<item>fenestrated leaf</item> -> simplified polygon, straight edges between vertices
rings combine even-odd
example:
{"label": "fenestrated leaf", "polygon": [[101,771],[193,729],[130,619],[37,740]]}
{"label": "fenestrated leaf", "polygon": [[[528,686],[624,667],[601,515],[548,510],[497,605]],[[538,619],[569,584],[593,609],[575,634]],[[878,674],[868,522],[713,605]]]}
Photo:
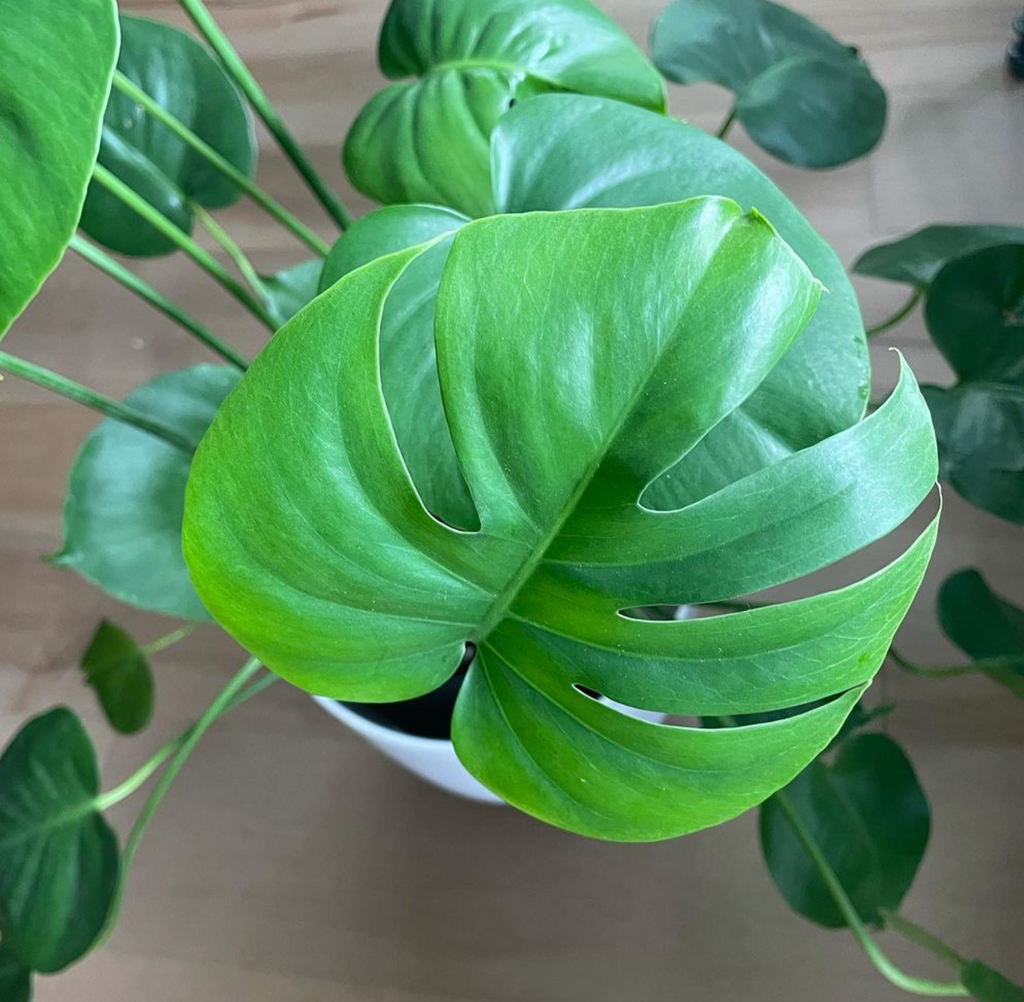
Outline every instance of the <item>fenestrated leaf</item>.
{"label": "fenestrated leaf", "polygon": [[31,971],[17,959],[5,945],[0,942],[0,1002],[30,1002],[32,997],[31,976]]}
{"label": "fenestrated leaf", "polygon": [[[112,419],[105,420],[89,435],[72,468],[64,509],[64,546],[52,561],[58,566],[73,569],[107,592],[128,604],[182,618],[204,620],[209,618],[191,584],[181,552],[181,529],[186,484],[191,456],[152,435]],[[131,405],[200,441],[221,403],[240,378],[236,369],[221,366],[203,365],[162,375],[138,388],[125,399]]]}
{"label": "fenestrated leaf", "polygon": [[946,263],[957,257],[994,245],[1024,241],[1024,227],[999,225],[956,225],[940,224],[928,226],[891,242],[878,245],[864,252],[853,265],[853,271],[859,274],[917,286],[926,286],[933,280]]}
{"label": "fenestrated leaf", "polygon": [[842,43],[809,19],[768,0],[676,0],[659,15],[652,31],[652,50],[655,63],[668,79],[685,85],[711,80],[736,94],[735,114],[755,142],[782,160],[802,167],[821,168],[842,164],[868,153],[878,142],[884,130],[887,110],[886,95],[855,48]]}
{"label": "fenestrated leaf", "polygon": [[362,110],[346,138],[342,161],[355,188],[382,203],[427,202],[450,206],[474,216],[492,212],[489,143],[491,130],[507,109],[533,95],[552,90],[594,94],[662,111],[666,105],[663,82],[647,58],[618,26],[585,0],[392,0],[380,34],[379,59],[383,74],[396,82],[377,94]]}
{"label": "fenestrated leaf", "polygon": [[266,306],[279,327],[285,323],[316,296],[321,279],[324,263],[322,259],[313,259],[293,266],[268,276],[261,276],[264,289],[267,295]]}
{"label": "fenestrated leaf", "polygon": [[119,44],[115,0],[80,0],[72,5],[63,0],[0,0],[0,20],[4,33],[3,57],[0,61],[0,217],[3,221],[4,248],[0,258],[0,338],[30,301],[61,258],[76,228],[98,150],[100,126]]}
{"label": "fenestrated leaf", "polygon": [[945,265],[930,285],[924,315],[931,336],[960,380],[954,388],[926,387],[926,398],[931,408],[940,447],[940,473],[965,499],[1000,517],[1024,525],[1024,243],[991,246],[954,259]]}
{"label": "fenestrated leaf", "polygon": [[[891,738],[878,733],[856,734],[839,744],[832,760],[816,760],[783,790],[785,797],[815,839],[864,922],[882,925],[881,909],[896,910],[911,885],[925,851],[930,829],[929,805],[907,756]],[[760,810],[760,836],[767,867],[779,891],[796,912],[821,925],[835,929],[846,924],[806,851],[776,800],[768,799]]]}
{"label": "fenestrated leaf", "polygon": [[0,930],[4,948],[30,969],[46,973],[63,969],[87,951],[101,931],[112,904],[119,876],[119,854],[116,837],[97,808],[99,781],[95,751],[78,718],[67,708],[59,707],[30,720],[13,739],[0,758]]}
{"label": "fenestrated leaf", "polygon": [[[683,463],[660,478],[645,494],[645,504],[668,509],[695,501],[746,475],[849,427],[863,415],[868,393],[868,353],[855,294],[836,254],[773,183],[738,152],[702,132],[657,114],[603,99],[568,95],[552,95],[535,98],[506,115],[492,136],[496,204],[503,213],[605,206],[651,205],[700,194],[721,194],[764,212],[829,290],[802,336],[754,394],[689,453]],[[464,483],[453,454],[434,373],[433,312],[427,283],[438,281],[446,242],[439,242],[427,260],[417,260],[389,292],[381,333],[382,381],[399,445],[428,509],[452,524],[472,527]],[[432,207],[397,206],[366,216],[336,244],[324,270],[327,282],[373,258],[457,229],[465,217]]]}
{"label": "fenestrated leaf", "polygon": [[979,961],[975,960],[964,965],[961,972],[961,980],[971,997],[979,1002],[1024,1002],[1024,988],[1014,983],[998,972]]}
{"label": "fenestrated leaf", "polygon": [[108,721],[114,729],[123,734],[134,734],[145,728],[152,717],[154,698],[154,682],[145,654],[126,631],[104,619],[100,624],[82,658],[81,666],[87,682],[95,691]]}
{"label": "fenestrated leaf", "polygon": [[1020,657],[1022,666],[999,668],[985,674],[1024,700],[1024,612],[991,590],[977,569],[969,568],[957,572],[945,580],[938,594],[938,615],[940,624],[946,636],[973,660]]}
{"label": "fenestrated leaf", "polygon": [[[127,15],[120,16],[122,40],[118,69],[248,177],[254,175],[257,153],[251,115],[239,91],[212,55],[193,36],[170,25]],[[99,161],[183,230],[190,233],[195,220],[188,199],[208,208],[222,208],[235,202],[242,194],[238,187],[167,128],[118,90],[112,91],[105,115]],[[176,246],[101,185],[92,184],[81,217],[82,228],[99,243],[128,255],[149,256],[170,253]]]}
{"label": "fenestrated leaf", "polygon": [[[441,389],[453,441],[478,513],[480,530],[463,533],[430,517],[417,496],[394,438],[380,385],[378,325],[388,292],[424,247],[378,259],[340,279],[275,336],[222,408],[196,456],[187,492],[184,542],[187,561],[203,600],[224,626],[274,670],[309,690],[363,702],[405,699],[434,689],[453,674],[469,641],[478,649],[456,706],[452,735],[462,761],[490,788],[529,813],[574,831],[604,838],[646,840],[676,835],[724,820],[757,803],[794,776],[827,744],[873,675],[920,580],[934,537],[934,524],[893,564],[845,589],[751,612],[674,622],[635,620],[618,613],[634,606],[712,602],[797,578],[857,550],[904,520],[935,482],[934,445],[926,410],[908,372],[894,397],[868,420],[673,513],[654,512],[637,503],[647,484],[750,396],[797,338],[818,303],[819,285],[763,218],[724,199],[706,198],[648,208],[504,216],[472,222],[455,233],[439,291],[436,331]],[[724,731],[665,727],[629,718],[585,695],[585,687],[637,708],[692,714],[752,713],[833,696],[832,702],[785,720]]]}

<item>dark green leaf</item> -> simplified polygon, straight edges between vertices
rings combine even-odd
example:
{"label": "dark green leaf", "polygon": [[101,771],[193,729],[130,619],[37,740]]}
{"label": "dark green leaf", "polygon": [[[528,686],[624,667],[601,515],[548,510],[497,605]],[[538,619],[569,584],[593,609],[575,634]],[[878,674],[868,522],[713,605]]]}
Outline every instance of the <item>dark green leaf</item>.
{"label": "dark green leaf", "polygon": [[0,217],[3,221],[4,249],[0,259],[0,338],[29,302],[61,258],[76,228],[97,152],[101,122],[117,52],[118,34],[115,0],[79,0],[71,5],[64,0],[0,0],[0,20],[6,40],[0,65]]}
{"label": "dark green leaf", "polygon": [[946,263],[957,257],[994,245],[1024,241],[1024,227],[996,225],[931,225],[891,242],[868,249],[855,263],[852,269],[859,274],[914,285],[929,285]]}
{"label": "dark green leaf", "polygon": [[0,942],[0,1002],[30,1002],[32,996],[31,971],[21,963],[5,945]]}
{"label": "dark green leaf", "polygon": [[[882,924],[880,909],[895,910],[909,889],[925,851],[930,829],[930,809],[908,758],[893,740],[882,734],[857,734],[839,744],[832,762],[817,760],[785,788],[784,794],[819,845],[864,922]],[[833,929],[846,924],[811,860],[779,805],[771,798],[762,806],[760,821],[761,843],[768,869],[779,890],[794,910],[812,921]]]}
{"label": "dark green leaf", "polygon": [[324,263],[321,259],[314,259],[296,265],[269,276],[262,276],[263,285],[267,295],[267,309],[280,327],[316,296],[321,279]]}
{"label": "dark green leaf", "polygon": [[[628,618],[618,611],[644,605],[710,603],[802,577],[859,549],[902,522],[933,486],[937,462],[928,414],[908,370],[887,404],[856,426],[733,482],[701,501],[667,514],[637,504],[645,488],[752,394],[797,339],[816,307],[820,287],[762,217],[725,199],[703,198],[649,208],[525,214],[478,220],[456,231],[440,285],[435,332],[442,396],[452,439],[478,512],[480,530],[466,533],[441,524],[423,510],[395,441],[381,388],[378,349],[381,309],[402,272],[430,250],[418,248],[379,259],[341,278],[275,336],[222,408],[196,456],[187,492],[184,546],[197,589],[218,620],[268,665],[302,687],[357,702],[399,700],[432,690],[453,675],[470,641],[478,649],[454,710],[453,736],[459,755],[474,774],[508,801],[552,823],[597,837],[644,840],[668,837],[725,820],[761,801],[805,766],[831,739],[877,669],[920,580],[934,539],[934,523],[893,564],[845,589],[749,612],[667,623]],[[641,709],[704,715],[760,712],[832,696],[832,701],[786,720],[723,731],[665,727],[627,717],[585,695],[588,689]]]}
{"label": "dark green leaf", "polygon": [[5,948],[27,967],[45,973],[59,971],[87,952],[101,931],[111,907],[119,877],[119,854],[116,837],[97,808],[99,785],[96,757],[91,741],[75,714],[62,706],[30,720],[13,739],[0,758],[0,930]]}
{"label": "dark green leaf", "polygon": [[659,15],[652,33],[653,61],[670,80],[685,84],[712,80],[736,94],[735,114],[755,142],[782,160],[802,167],[821,168],[842,164],[868,153],[878,142],[884,130],[887,108],[886,95],[855,48],[840,42],[807,18],[768,0],[678,0]]}
{"label": "dark green leaf", "polygon": [[82,658],[81,666],[87,682],[96,692],[107,719],[113,728],[122,734],[134,734],[145,728],[152,717],[154,698],[154,681],[145,655],[128,633],[105,619],[100,624]]}
{"label": "dark green leaf", "polygon": [[[64,548],[53,560],[59,566],[74,569],[99,587],[128,604],[182,618],[203,620],[209,618],[190,582],[181,553],[181,524],[190,457],[167,443],[133,427],[108,418],[91,433],[72,467],[64,509]],[[162,375],[129,394],[127,403],[199,440],[223,400],[237,382],[240,374],[232,368],[204,365]]]}
{"label": "dark green leaf", "polygon": [[998,972],[977,960],[968,963],[962,968],[961,977],[963,985],[977,1002],[1024,1002],[1024,988],[1010,981]]}
{"label": "dark green leaf", "polygon": [[494,125],[511,106],[539,93],[555,90],[594,94],[662,111],[665,106],[664,86],[657,72],[637,46],[610,19],[585,0],[428,0],[392,0],[382,29],[379,51],[381,69],[388,78],[399,81],[377,94],[362,111],[347,136],[343,154],[344,166],[356,189],[383,203],[429,202],[450,206],[474,216],[494,212],[490,179],[489,138]]}
{"label": "dark green leaf", "polygon": [[[980,573],[972,568],[959,571],[947,578],[940,589],[938,597],[938,614],[941,627],[950,640],[974,660],[1020,656],[1024,663],[1024,612],[991,590]],[[1024,664],[1019,668],[1004,668],[986,672],[990,678],[1004,686],[1020,698],[1024,699]]]}
{"label": "dark green leaf", "polygon": [[[210,53],[192,36],[172,26],[132,16],[121,15],[122,44],[117,68],[247,176],[254,175],[257,155],[251,115],[239,91]],[[194,217],[188,199],[208,208],[222,208],[236,201],[242,192],[181,139],[119,91],[112,91],[104,122],[99,161],[187,233],[193,229]],[[102,186],[91,185],[81,218],[82,228],[97,241],[122,253],[144,257],[168,253],[176,247]]]}

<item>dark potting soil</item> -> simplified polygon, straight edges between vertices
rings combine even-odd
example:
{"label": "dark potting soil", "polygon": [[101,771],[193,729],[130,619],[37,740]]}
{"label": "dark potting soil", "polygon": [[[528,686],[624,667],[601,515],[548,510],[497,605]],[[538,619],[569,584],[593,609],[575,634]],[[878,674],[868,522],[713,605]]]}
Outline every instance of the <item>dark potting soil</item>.
{"label": "dark potting soil", "polygon": [[406,734],[425,738],[450,739],[451,722],[456,700],[466,672],[461,670],[432,693],[409,700],[392,703],[374,703],[342,702],[345,706],[360,716],[372,722]]}

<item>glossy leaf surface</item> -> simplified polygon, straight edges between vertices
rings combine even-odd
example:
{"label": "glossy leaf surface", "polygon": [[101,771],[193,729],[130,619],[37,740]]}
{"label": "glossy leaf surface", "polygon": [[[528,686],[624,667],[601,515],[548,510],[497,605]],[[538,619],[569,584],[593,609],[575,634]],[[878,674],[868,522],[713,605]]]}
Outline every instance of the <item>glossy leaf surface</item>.
{"label": "glossy leaf surface", "polygon": [[[892,739],[879,733],[855,734],[839,744],[831,760],[817,760],[784,789],[786,798],[816,840],[864,922],[882,925],[881,909],[896,910],[912,884],[927,844],[930,828],[930,808],[907,756]],[[795,911],[820,925],[836,929],[846,924],[806,851],[779,805],[770,799],[761,807],[760,826],[761,844],[769,872],[781,893]]]}
{"label": "glossy leaf surface", "polygon": [[953,389],[926,387],[926,397],[932,410],[940,449],[941,477],[971,503],[1017,524],[1024,524],[1024,243],[991,246],[951,260],[937,275],[929,288],[924,315],[932,338],[960,379]]}
{"label": "glossy leaf surface", "polygon": [[315,298],[320,284],[324,263],[322,259],[312,259],[298,264],[268,276],[262,276],[262,281],[266,295],[266,306],[279,327],[288,321],[296,312]]}
{"label": "glossy leaf surface", "polygon": [[0,758],[0,930],[5,948],[30,969],[46,973],[62,969],[87,951],[101,931],[111,906],[119,876],[119,852],[115,835],[96,808],[99,781],[95,751],[80,721],[70,710],[60,707],[30,720],[13,739]]}
{"label": "glossy leaf surface", "polygon": [[[720,198],[705,198],[647,208],[506,216],[472,222],[455,233],[440,287],[435,328],[441,389],[453,441],[479,517],[479,531],[461,532],[429,517],[409,478],[385,407],[378,361],[379,322],[390,289],[430,245],[379,259],[339,280],[275,336],[222,408],[197,454],[187,492],[185,554],[203,600],[224,626],[275,671],[311,691],[364,702],[410,698],[439,686],[457,669],[468,641],[478,649],[456,706],[452,733],[460,758],[484,783],[521,809],[574,831],[605,838],[643,840],[669,837],[722,821],[753,805],[791,778],[827,744],[873,675],[920,580],[934,538],[934,524],[894,564],[846,589],[766,609],[689,621],[653,622],[619,615],[634,606],[710,602],[799,577],[857,550],[904,520],[935,482],[934,446],[925,408],[908,373],[891,401],[866,421],[674,513],[655,512],[637,503],[646,486],[752,394],[799,336],[818,303],[819,285],[763,218]],[[581,686],[642,709],[691,714],[758,712],[835,696],[828,704],[784,720],[726,731],[663,727],[626,717],[586,696]]]}
{"label": "glossy leaf surface", "polygon": [[661,111],[665,106],[664,85],[652,64],[620,28],[585,0],[393,0],[382,28],[379,50],[380,67],[386,76],[398,81],[377,94],[363,109],[346,138],[343,156],[345,168],[356,189],[382,203],[426,202],[449,206],[475,216],[493,212],[488,140],[495,124],[513,105],[536,94],[556,90],[599,95]]}
{"label": "glossy leaf surface", "polygon": [[[192,35],[172,26],[143,18],[121,15],[122,44],[117,68],[248,177],[254,175],[257,155],[251,115],[240,93],[212,55]],[[192,231],[194,219],[189,200],[211,209],[230,205],[242,195],[239,189],[176,135],[122,93],[114,89],[106,111],[99,162],[135,190],[186,233]],[[98,183],[91,186],[82,216],[81,227],[98,242],[126,255],[148,256],[170,253],[176,246]]]}
{"label": "glossy leaf surface", "polygon": [[808,19],[770,0],[676,0],[656,20],[652,35],[653,60],[669,80],[685,84],[712,81],[735,93],[735,115],[755,142],[780,159],[797,166],[819,168],[836,166],[866,154],[879,142],[885,125],[887,109],[886,95],[855,48],[842,43]]}
{"label": "glossy leaf surface", "polygon": [[[191,457],[167,443],[133,427],[107,419],[89,435],[72,468],[64,509],[64,543],[62,551],[52,559],[57,566],[73,569],[110,594],[128,604],[182,618],[204,620],[209,618],[190,582],[181,551],[181,529],[186,483]],[[126,402],[188,434],[198,443],[220,405],[240,377],[235,369],[208,364],[162,375],[129,394]]]}
{"label": "glossy leaf surface", "polygon": [[[959,571],[945,580],[938,594],[938,614],[941,627],[949,639],[974,660],[1019,656],[1024,662],[1024,612],[991,590],[981,574],[973,568]],[[986,672],[990,678],[1004,686],[1020,698],[1024,699],[1024,664],[1018,668],[1007,668]]]}
{"label": "glossy leaf surface", "polygon": [[115,730],[123,734],[134,734],[145,728],[152,717],[154,701],[154,686],[153,677],[145,655],[129,634],[111,622],[104,620],[100,624],[82,658],[81,667],[87,682],[95,691],[108,721]]}
{"label": "glossy leaf surface", "polygon": [[0,338],[38,291],[43,282],[59,262],[77,226],[97,152],[101,122],[117,54],[118,32],[115,0],[82,0],[71,5],[63,0],[0,0],[0,21],[4,34],[3,58],[0,62],[0,217],[3,221],[4,247],[0,259]]}

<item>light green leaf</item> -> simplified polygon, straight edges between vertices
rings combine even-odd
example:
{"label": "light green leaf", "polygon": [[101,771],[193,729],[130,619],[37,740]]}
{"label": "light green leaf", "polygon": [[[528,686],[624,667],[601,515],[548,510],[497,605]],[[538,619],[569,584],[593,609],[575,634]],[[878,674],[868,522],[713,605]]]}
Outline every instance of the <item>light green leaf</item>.
{"label": "light green leaf", "polygon": [[1001,974],[978,960],[967,963],[962,969],[961,980],[973,999],[979,1002],[1024,1002],[1024,988],[1012,982]]}
{"label": "light green leaf", "polygon": [[64,0],[0,0],[0,20],[4,33],[3,57],[0,61],[0,217],[3,221],[4,249],[0,261],[0,338],[5,333],[59,262],[77,226],[97,152],[100,127],[118,48],[118,31],[115,0],[81,0],[71,5]]}
{"label": "light green leaf", "polygon": [[0,942],[0,1002],[31,1002],[32,995],[31,976],[31,971],[21,963],[5,945]]}
{"label": "light green leaf", "polygon": [[114,729],[123,734],[134,734],[144,729],[152,718],[154,699],[154,681],[145,654],[126,631],[106,620],[102,620],[82,658],[81,666],[87,682],[95,691],[108,721]]}
{"label": "light green leaf", "polygon": [[[896,743],[884,734],[855,734],[839,744],[831,760],[817,760],[784,789],[785,796],[818,843],[864,922],[882,925],[880,910],[896,910],[913,882],[927,844],[930,828],[930,808],[908,758]],[[760,827],[761,844],[768,870],[780,892],[795,911],[812,921],[830,928],[844,927],[845,921],[782,809],[770,798],[761,808]]]}
{"label": "light green leaf", "polygon": [[492,213],[489,146],[490,131],[509,107],[539,93],[555,90],[595,94],[661,111],[666,107],[663,82],[647,58],[615,23],[584,0],[392,0],[381,32],[379,54],[382,73],[397,82],[382,90],[364,107],[348,134],[343,153],[344,166],[355,188],[382,203],[428,202],[449,206],[474,216]]}
{"label": "light green leaf", "polygon": [[47,973],[61,970],[89,950],[100,932],[112,905],[119,876],[119,854],[116,837],[97,808],[99,785],[96,757],[91,741],[75,714],[61,706],[32,719],[17,733],[0,758],[0,929],[4,948],[31,970]]}
{"label": "light green leaf", "polygon": [[862,156],[875,147],[884,131],[887,109],[886,95],[855,48],[842,43],[804,16],[768,0],[676,0],[657,17],[652,34],[653,61],[669,80],[684,84],[712,81],[736,94],[735,115],[755,142],[782,160],[803,167],[820,168],[836,166]]}
{"label": "light green leaf", "polygon": [[324,263],[322,259],[313,259],[261,278],[266,296],[267,308],[279,327],[285,323],[316,296],[321,279]]}
{"label": "light green leaf", "polygon": [[[257,152],[251,114],[239,91],[212,55],[192,35],[172,26],[143,18],[121,15],[122,44],[117,68],[248,177],[255,173]],[[237,201],[242,192],[204,158],[120,91],[112,91],[104,120],[99,162],[120,178],[185,232],[193,230],[194,218],[189,199],[207,208],[222,208]],[[176,246],[101,185],[92,184],[80,220],[83,229],[98,242],[126,255],[148,256],[170,253]]]}
{"label": "light green leaf", "polygon": [[931,283],[945,264],[953,259],[990,246],[1024,241],[1024,227],[997,225],[931,225],[893,241],[869,249],[860,256],[853,266],[853,271],[859,274],[917,286],[925,286]]}
{"label": "light green leaf", "polygon": [[1007,657],[1021,657],[1022,665],[1018,668],[1002,668],[984,673],[1024,700],[1024,612],[991,590],[977,569],[969,568],[957,572],[946,579],[940,589],[938,597],[938,615],[940,624],[946,636],[973,660],[984,660]]}
{"label": "light green leaf", "polygon": [[[72,468],[64,509],[64,547],[52,560],[58,566],[73,569],[113,596],[129,604],[180,618],[202,620],[209,618],[191,584],[181,552],[181,530],[185,485],[191,460],[184,452],[134,427],[107,418],[89,435]],[[227,367],[203,365],[163,375],[140,387],[126,398],[127,403],[200,441],[221,403],[239,379],[238,371]]]}
{"label": "light green leaf", "polygon": [[[927,412],[907,371],[892,400],[863,423],[674,512],[654,512],[637,503],[644,489],[753,393],[798,337],[818,304],[819,285],[763,218],[723,198],[704,198],[647,208],[504,216],[472,222],[454,234],[435,311],[440,386],[453,442],[479,517],[479,531],[458,531],[431,517],[421,505],[396,442],[381,389],[378,344],[385,301],[400,277],[431,245],[381,258],[341,278],[275,336],[225,403],[198,451],[188,486],[184,535],[186,559],[202,598],[220,623],[274,670],[310,691],[358,701],[397,701],[435,689],[454,673],[469,642],[478,650],[454,711],[453,736],[461,760],[490,788],[529,813],[576,832],[612,839],[649,840],[685,833],[733,817],[790,780],[829,742],[875,672],[920,580],[934,539],[934,523],[895,563],[845,589],[749,613],[658,623],[619,614],[634,606],[709,602],[794,579],[852,553],[906,519],[935,482],[935,452]],[[835,696],[831,702],[785,720],[716,732],[633,720],[587,696],[585,688],[634,707],[690,714],[753,713]]]}

